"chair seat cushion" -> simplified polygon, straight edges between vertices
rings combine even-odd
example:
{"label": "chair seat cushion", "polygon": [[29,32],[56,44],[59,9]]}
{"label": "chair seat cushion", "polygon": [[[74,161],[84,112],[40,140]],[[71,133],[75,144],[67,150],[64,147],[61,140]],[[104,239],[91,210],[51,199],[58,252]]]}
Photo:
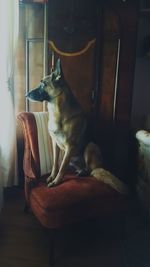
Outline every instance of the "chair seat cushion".
{"label": "chair seat cushion", "polygon": [[79,177],[72,175],[66,175],[63,180],[62,183],[54,187],[48,188],[47,186],[45,177],[34,187],[32,189],[30,193],[30,205],[33,212],[42,225],[49,228],[58,228],[66,224],[79,221],[79,220],[99,215],[101,216],[109,214],[112,212],[115,216],[115,210],[116,212],[120,211],[121,212],[125,209],[127,209],[127,196],[122,195],[107,185],[102,182],[98,181],[93,177]]}

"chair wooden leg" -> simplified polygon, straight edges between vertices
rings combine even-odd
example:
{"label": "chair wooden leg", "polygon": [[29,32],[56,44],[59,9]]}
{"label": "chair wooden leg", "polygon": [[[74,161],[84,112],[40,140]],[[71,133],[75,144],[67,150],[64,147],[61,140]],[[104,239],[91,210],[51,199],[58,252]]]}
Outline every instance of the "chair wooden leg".
{"label": "chair wooden leg", "polygon": [[55,263],[56,262],[55,257],[55,229],[51,229],[50,231],[49,229],[49,266],[53,266]]}

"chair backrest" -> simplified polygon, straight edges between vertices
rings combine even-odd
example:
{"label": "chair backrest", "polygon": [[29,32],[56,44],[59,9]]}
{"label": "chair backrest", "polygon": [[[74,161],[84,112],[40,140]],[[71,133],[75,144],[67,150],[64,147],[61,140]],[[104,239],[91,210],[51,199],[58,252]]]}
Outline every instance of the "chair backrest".
{"label": "chair backrest", "polygon": [[52,168],[53,157],[52,148],[52,141],[50,136],[48,132],[48,112],[34,112],[33,114],[35,118],[37,129],[38,145],[40,164],[40,168],[41,176],[46,174],[50,172]]}

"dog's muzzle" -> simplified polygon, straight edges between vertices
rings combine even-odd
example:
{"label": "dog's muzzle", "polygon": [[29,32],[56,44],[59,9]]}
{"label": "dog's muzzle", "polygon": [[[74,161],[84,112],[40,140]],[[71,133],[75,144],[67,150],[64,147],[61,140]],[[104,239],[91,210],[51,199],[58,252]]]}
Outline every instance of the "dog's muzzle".
{"label": "dog's muzzle", "polygon": [[32,90],[25,95],[25,97],[31,101],[39,101],[37,102],[49,101],[49,97],[48,93],[43,90],[43,88],[39,87],[37,88]]}

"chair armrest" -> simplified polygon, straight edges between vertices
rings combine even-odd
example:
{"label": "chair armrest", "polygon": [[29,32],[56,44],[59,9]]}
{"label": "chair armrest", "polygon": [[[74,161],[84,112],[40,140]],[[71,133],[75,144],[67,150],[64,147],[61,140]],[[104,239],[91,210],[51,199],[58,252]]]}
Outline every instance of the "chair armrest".
{"label": "chair armrest", "polygon": [[147,146],[150,146],[150,132],[149,132],[145,130],[139,130],[138,132],[137,130],[136,136],[136,140],[137,138],[138,142],[142,143]]}
{"label": "chair armrest", "polygon": [[19,120],[23,130],[24,146],[23,166],[24,173],[25,177],[35,178],[40,177],[40,160],[39,156],[38,145],[37,131],[36,122],[33,113],[27,112],[22,112],[17,115],[17,119]]}

